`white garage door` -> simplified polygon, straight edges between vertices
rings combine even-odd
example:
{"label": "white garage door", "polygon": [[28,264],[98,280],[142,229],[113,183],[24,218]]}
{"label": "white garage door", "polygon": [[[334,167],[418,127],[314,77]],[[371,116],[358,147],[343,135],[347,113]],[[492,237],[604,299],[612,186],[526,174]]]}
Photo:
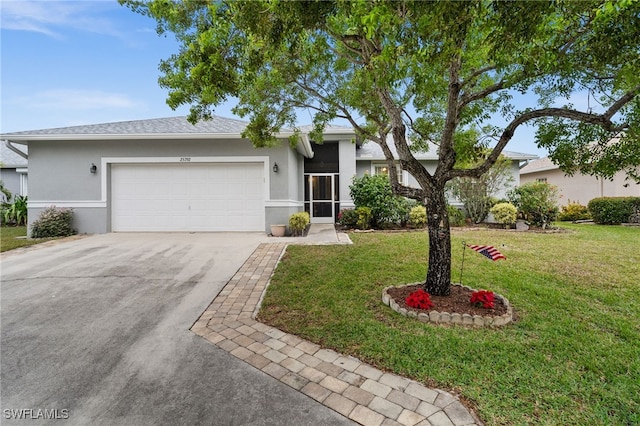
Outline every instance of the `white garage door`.
{"label": "white garage door", "polygon": [[113,164],[111,169],[112,231],[130,231],[265,231],[264,168],[263,163],[181,163],[177,164]]}

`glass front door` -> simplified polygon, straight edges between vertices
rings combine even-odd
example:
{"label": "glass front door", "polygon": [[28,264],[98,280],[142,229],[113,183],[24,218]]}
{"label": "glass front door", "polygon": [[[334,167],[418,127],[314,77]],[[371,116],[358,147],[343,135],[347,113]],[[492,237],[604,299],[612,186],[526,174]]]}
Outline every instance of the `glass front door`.
{"label": "glass front door", "polygon": [[306,192],[308,195],[308,207],[312,223],[334,223],[334,204],[335,184],[333,175],[308,175],[307,184],[309,185]]}

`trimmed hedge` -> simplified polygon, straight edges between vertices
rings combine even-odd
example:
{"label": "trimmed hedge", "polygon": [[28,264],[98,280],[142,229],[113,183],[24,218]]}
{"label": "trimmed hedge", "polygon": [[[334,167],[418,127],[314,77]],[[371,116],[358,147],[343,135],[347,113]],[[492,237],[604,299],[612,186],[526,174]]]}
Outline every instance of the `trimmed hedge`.
{"label": "trimmed hedge", "polygon": [[578,203],[570,203],[567,205],[561,207],[562,211],[559,213],[558,218],[559,221],[571,221],[586,220],[591,219],[587,206],[584,206]]}
{"label": "trimmed hedge", "polygon": [[511,225],[515,223],[517,218],[517,208],[512,204],[508,202],[494,204],[490,211],[493,215],[496,222],[502,225],[508,229]]}
{"label": "trimmed hedge", "polygon": [[297,212],[299,213],[292,214],[289,219],[289,227],[295,236],[302,235],[305,228],[309,225],[310,221],[310,216],[308,212]]}
{"label": "trimmed hedge", "polygon": [[588,204],[588,209],[595,223],[602,224],[617,224],[629,222],[629,217],[634,213],[634,209],[640,209],[640,197],[601,197],[590,200]]}

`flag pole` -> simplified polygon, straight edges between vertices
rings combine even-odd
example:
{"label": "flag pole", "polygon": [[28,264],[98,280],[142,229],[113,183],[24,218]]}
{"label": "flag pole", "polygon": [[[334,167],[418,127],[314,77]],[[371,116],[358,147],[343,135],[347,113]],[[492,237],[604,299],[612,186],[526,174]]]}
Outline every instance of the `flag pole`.
{"label": "flag pole", "polygon": [[464,241],[462,242],[463,246],[463,252],[461,265],[460,276],[460,285],[464,284],[463,283],[462,279],[463,273],[464,260],[466,248],[466,242]]}

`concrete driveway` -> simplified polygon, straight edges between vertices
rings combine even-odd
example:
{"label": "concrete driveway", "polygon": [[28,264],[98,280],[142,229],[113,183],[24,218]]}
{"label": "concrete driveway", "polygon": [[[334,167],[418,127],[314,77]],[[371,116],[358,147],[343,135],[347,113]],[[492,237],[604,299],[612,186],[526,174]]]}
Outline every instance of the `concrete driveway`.
{"label": "concrete driveway", "polygon": [[[1,378],[0,423],[5,424],[25,424],[24,420],[10,420],[21,415],[30,418],[51,416],[68,419],[53,421],[59,424],[156,425],[163,424],[268,425],[339,425],[352,423],[333,411],[239,360],[188,330],[193,323],[260,242],[269,240],[262,234],[109,234],[92,236],[20,253],[6,254],[1,261]],[[41,417],[36,423],[46,424]]]}

